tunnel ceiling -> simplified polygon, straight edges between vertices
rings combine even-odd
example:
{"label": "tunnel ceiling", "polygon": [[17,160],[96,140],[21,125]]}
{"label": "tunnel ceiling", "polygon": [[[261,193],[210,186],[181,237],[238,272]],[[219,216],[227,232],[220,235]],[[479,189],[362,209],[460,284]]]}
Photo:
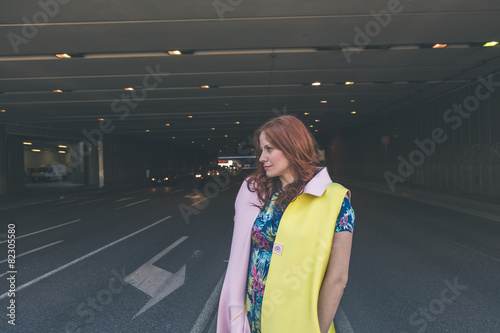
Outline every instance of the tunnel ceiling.
{"label": "tunnel ceiling", "polygon": [[[78,132],[95,129],[156,139],[212,143],[244,140],[264,120],[279,114],[296,114],[320,136],[330,133],[336,127],[354,126],[371,121],[389,112],[400,111],[500,69],[500,46],[483,47],[483,43],[500,40],[500,2],[496,0],[474,1],[467,0],[421,1],[402,0],[350,1],[262,1],[240,0],[194,1],[125,0],[113,1],[27,0],[4,3],[0,12],[0,96],[0,122]],[[67,54],[72,58],[57,58],[55,54]],[[448,45],[444,48],[432,48],[437,43]],[[178,49],[182,55],[169,54]]]}

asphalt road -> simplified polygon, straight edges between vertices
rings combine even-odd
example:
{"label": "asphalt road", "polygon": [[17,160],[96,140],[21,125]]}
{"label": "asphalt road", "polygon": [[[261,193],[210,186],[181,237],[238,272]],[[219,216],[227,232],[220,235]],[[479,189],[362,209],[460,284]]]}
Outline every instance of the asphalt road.
{"label": "asphalt road", "polygon": [[[7,258],[7,244],[8,224],[15,224],[16,244],[15,282],[17,291],[14,298],[4,293],[10,289],[7,277],[11,276],[7,261],[0,264],[1,286],[0,307],[2,312],[0,332],[191,332],[212,292],[224,274],[229,251],[234,213],[233,202],[239,185],[234,182],[222,188],[213,186],[206,191],[212,198],[202,197],[193,191],[193,184],[165,187],[144,187],[132,190],[99,194],[91,193],[70,196],[66,199],[15,209],[1,211],[2,257]],[[11,299],[15,300],[15,326],[8,324],[7,308]]]}
{"label": "asphalt road", "polygon": [[[0,332],[206,332],[214,313],[214,293],[225,271],[232,231],[234,199],[240,184],[235,180],[223,188],[218,185],[206,189],[209,197],[203,197],[193,191],[193,185],[184,183],[169,187],[147,187],[107,192],[84,192],[49,202],[0,211],[0,261],[7,259],[8,224],[15,224],[16,246],[16,260],[14,269],[9,269],[7,261],[0,262]],[[500,332],[500,226],[497,222],[467,214],[357,188],[351,187],[356,220],[349,281],[341,303],[341,313],[336,320],[339,332]],[[15,326],[8,324],[9,302],[15,300]],[[15,277],[15,298],[8,295],[11,274]]]}
{"label": "asphalt road", "polygon": [[341,303],[354,332],[454,332],[500,333],[500,226],[499,222],[456,211],[406,199],[351,187],[353,193],[352,204],[356,214],[356,220],[349,282]]}

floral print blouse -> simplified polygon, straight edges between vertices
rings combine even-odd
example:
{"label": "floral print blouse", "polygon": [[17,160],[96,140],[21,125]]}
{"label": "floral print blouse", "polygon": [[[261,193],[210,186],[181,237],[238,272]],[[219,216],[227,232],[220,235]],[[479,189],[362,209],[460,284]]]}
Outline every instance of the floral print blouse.
{"label": "floral print blouse", "polygon": [[[250,328],[252,332],[261,332],[261,315],[264,290],[272,254],[272,249],[280,221],[284,211],[275,207],[275,202],[280,192],[279,190],[273,196],[262,211],[258,216],[252,228],[251,245],[245,305]],[[337,221],[335,232],[348,231],[352,233],[354,224],[355,215],[348,199],[344,198],[340,212]]]}

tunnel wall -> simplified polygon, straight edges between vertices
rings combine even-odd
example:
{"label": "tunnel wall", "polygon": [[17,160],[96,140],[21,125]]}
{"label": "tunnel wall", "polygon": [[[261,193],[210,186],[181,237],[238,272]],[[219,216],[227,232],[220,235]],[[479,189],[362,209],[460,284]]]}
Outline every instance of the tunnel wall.
{"label": "tunnel wall", "polygon": [[[500,74],[489,76],[485,75],[483,79],[468,84],[426,102],[400,110],[371,124],[348,130],[332,137],[328,143],[329,165],[337,176],[384,183],[392,190],[404,187],[411,187],[500,202]],[[381,142],[382,136],[389,136],[391,142],[385,147]]]}
{"label": "tunnel wall", "polygon": [[[9,126],[0,125],[0,196],[25,192],[26,168],[43,164],[47,165],[54,161],[64,162],[57,159],[62,157],[46,152],[29,160],[32,165],[23,165],[27,155],[23,145],[23,138],[34,138],[52,140],[59,138],[70,146],[69,153],[65,156],[67,165],[73,181],[91,187],[99,187],[99,150],[98,146],[83,139],[80,132],[73,132],[55,133],[50,129],[37,128],[34,130],[30,127],[21,125]],[[103,143],[104,186],[136,182],[145,182],[146,169],[153,173],[166,169],[176,171],[181,177],[195,171],[201,166],[208,166],[209,161],[206,153],[186,145],[179,144],[173,141],[153,141],[141,138],[119,135],[107,135],[102,137]]]}

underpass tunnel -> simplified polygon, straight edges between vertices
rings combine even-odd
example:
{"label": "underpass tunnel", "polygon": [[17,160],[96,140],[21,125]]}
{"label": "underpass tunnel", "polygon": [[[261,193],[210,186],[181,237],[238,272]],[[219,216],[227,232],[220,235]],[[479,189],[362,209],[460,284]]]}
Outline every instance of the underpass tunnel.
{"label": "underpass tunnel", "polygon": [[[320,167],[326,166],[331,180],[351,190],[350,206],[340,191],[338,220],[324,218],[317,207],[336,207],[325,199],[300,218],[271,257],[285,259],[288,251],[325,244],[309,237],[309,230],[345,225],[342,286],[348,277],[334,320],[336,332],[500,332],[500,0],[454,1],[368,0],[69,1],[69,0],[5,1],[0,11],[0,275],[6,288],[0,294],[4,312],[0,332],[14,330],[5,319],[17,315],[17,329],[22,332],[216,332],[217,305],[240,225],[237,196],[245,196],[245,180],[258,167],[254,133],[265,121],[287,115],[297,117],[318,142]],[[301,286],[318,252],[284,266],[282,287],[290,282]],[[17,286],[14,310],[7,291]],[[264,168],[289,177],[288,168]],[[331,186],[323,170],[320,185]],[[277,248],[269,242],[258,242],[260,247]],[[287,316],[287,325],[300,316]]]}
{"label": "underpass tunnel", "polygon": [[[326,156],[325,162],[333,179],[350,179],[384,184],[391,192],[414,188],[494,202],[498,202],[500,197],[500,133],[495,129],[500,122],[498,83],[500,79],[499,74],[486,74],[475,81],[418,102],[406,105],[404,100],[392,109],[384,110],[386,114],[363,124],[354,125],[331,122],[324,124],[320,135],[313,132]],[[17,126],[3,125],[0,147],[2,158],[0,175],[2,194],[72,188],[77,187],[100,187],[129,182],[142,182],[147,173],[167,169],[186,175],[216,164],[219,156],[253,154],[251,137],[232,139],[216,143],[208,140],[201,146],[194,146],[192,142],[178,143],[173,140],[166,142],[124,135],[109,135],[95,138],[74,132],[64,138],[50,137],[54,133],[49,130],[39,129],[35,131]],[[307,122],[309,116],[299,115]]]}

